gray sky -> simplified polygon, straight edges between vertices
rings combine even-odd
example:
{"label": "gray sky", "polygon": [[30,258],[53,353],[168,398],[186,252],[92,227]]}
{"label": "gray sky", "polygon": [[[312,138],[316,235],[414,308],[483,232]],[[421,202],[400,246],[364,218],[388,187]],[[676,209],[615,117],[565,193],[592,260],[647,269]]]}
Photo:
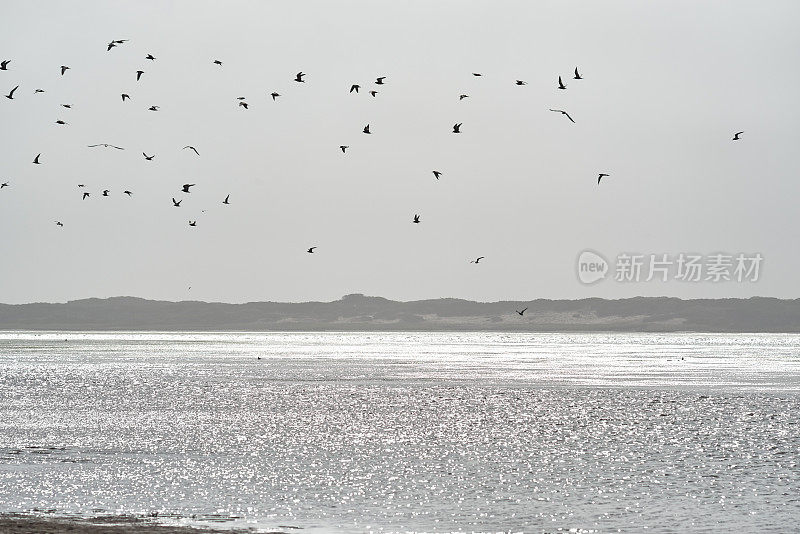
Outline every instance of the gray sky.
{"label": "gray sky", "polygon": [[[275,301],[332,300],[352,291],[404,300],[450,296],[480,300],[665,295],[688,297],[800,296],[799,179],[800,2],[640,2],[357,1],[213,2],[25,2],[4,2],[0,34],[0,59],[12,60],[0,76],[2,94],[19,84],[14,100],[0,98],[0,181],[11,184],[0,191],[0,302],[13,303],[127,295],[170,300]],[[613,262],[619,253],[664,254],[760,253],[764,258],[758,283],[662,282],[580,284],[575,259],[583,249],[594,249]],[[127,150],[86,148],[93,143],[112,143]],[[112,39],[130,39],[108,52],[105,45]],[[547,108],[567,109],[576,124]],[[188,196],[179,191],[186,182],[198,184]],[[359,95],[347,93],[353,82],[363,85]],[[251,109],[238,108],[238,96],[245,96]],[[82,202],[79,182],[93,195]],[[463,123],[461,135],[451,134],[455,122]],[[291,81],[302,69],[307,83]],[[172,207],[171,197],[184,198],[180,208]],[[385,86],[374,86],[376,76],[386,76]],[[571,79],[576,65],[585,79]],[[561,74],[568,90],[556,89]],[[612,174],[597,185],[598,172]],[[181,147],[195,145],[200,157]],[[59,65],[72,67],[62,78]],[[41,166],[30,163],[41,152]],[[369,122],[372,136],[360,131]]]}

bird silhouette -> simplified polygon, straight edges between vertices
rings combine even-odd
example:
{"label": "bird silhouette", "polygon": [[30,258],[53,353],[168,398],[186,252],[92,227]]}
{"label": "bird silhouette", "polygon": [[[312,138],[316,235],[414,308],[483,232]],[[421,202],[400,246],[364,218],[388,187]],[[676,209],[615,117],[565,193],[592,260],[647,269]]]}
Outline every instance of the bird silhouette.
{"label": "bird silhouette", "polygon": [[238,97],[237,96],[237,100],[242,100],[242,101],[246,99],[246,97],[242,96]]}
{"label": "bird silhouette", "polygon": [[7,187],[10,185],[9,182],[2,182],[4,183],[0,184],[0,189]]}
{"label": "bird silhouette", "polygon": [[197,184],[183,184],[182,191],[183,192],[188,193],[192,192],[189,189]]}
{"label": "bird silhouette", "polygon": [[432,172],[438,181],[442,173],[440,171],[434,170]]}
{"label": "bird silhouette", "polygon": [[33,161],[34,164],[40,164],[39,157],[40,159],[41,153],[39,153],[35,158]]}
{"label": "bird silhouette", "polygon": [[736,132],[732,140],[740,140],[740,135],[744,133],[743,131],[739,131],[741,132]]}
{"label": "bird silhouette", "polygon": [[417,214],[415,214],[412,222],[417,224],[420,223],[420,216]]}
{"label": "bird silhouette", "polygon": [[109,196],[109,192],[111,192],[107,189],[106,189],[102,191],[102,196],[107,197]]}
{"label": "bird silhouette", "polygon": [[67,123],[65,121],[61,120],[58,120],[54,122],[57,124],[62,125],[66,125]]}
{"label": "bird silhouette", "polygon": [[558,89],[566,89],[566,85],[564,85],[562,81],[561,76],[559,76],[558,81]]}
{"label": "bird silhouette", "polygon": [[345,153],[346,149],[350,147],[345,145],[340,145],[339,148],[341,149],[342,153]]}
{"label": "bird silhouette", "polygon": [[42,89],[35,89],[34,93],[36,94],[40,93],[44,93],[45,91]]}
{"label": "bird silhouette", "polygon": [[518,315],[523,316],[525,312],[528,308],[529,307],[527,307],[522,310],[515,310]]}
{"label": "bird silhouette", "polygon": [[222,203],[226,205],[228,205],[230,204],[229,199],[230,195],[228,194],[225,198]]}
{"label": "bird silhouette", "polygon": [[123,93],[121,96],[123,103],[126,99],[130,99],[130,96],[128,94]]}
{"label": "bird silhouette", "polygon": [[189,226],[192,227],[196,227],[197,223],[197,221],[191,221],[190,219],[189,224]]}
{"label": "bird silhouette", "polygon": [[460,94],[459,96],[459,100],[462,100],[469,97],[469,95],[464,94]]}
{"label": "bird silhouette", "polygon": [[218,60],[214,60],[213,63],[219,66],[222,66],[222,61]]}
{"label": "bird silhouette", "polygon": [[361,85],[353,84],[351,87],[349,92],[351,93],[355,91],[357,93],[359,92],[360,86]]}
{"label": "bird silhouette", "polygon": [[370,125],[368,124],[364,127],[363,132],[363,133],[367,134],[371,134],[370,127]]}
{"label": "bird silhouette", "polygon": [[131,195],[132,197],[132,192],[130,190],[126,190],[124,191],[122,192],[130,197]]}
{"label": "bird silhouette", "polygon": [[112,148],[120,150],[124,150],[124,148],[117,146],[105,143],[99,143],[101,144],[86,145],[89,147],[97,147]]}
{"label": "bird silhouette", "polygon": [[481,73],[477,73],[473,72],[472,75],[476,77],[481,77],[482,75]]}
{"label": "bird silhouette", "polygon": [[70,69],[70,67],[62,65],[60,68],[61,70],[61,75],[63,76],[66,71]]}
{"label": "bird silhouette", "polygon": [[5,97],[9,99],[13,99],[13,95],[15,91],[19,88],[19,84],[12,89],[8,95],[4,95]]}
{"label": "bird silhouette", "polygon": [[107,51],[110,51],[112,48],[117,46],[115,42],[113,41],[112,41],[108,43],[107,47]]}
{"label": "bird silhouette", "polygon": [[457,133],[455,134],[461,133],[460,128],[462,124],[463,123],[455,123],[453,127],[453,132],[451,133]]}
{"label": "bird silhouette", "polygon": [[158,111],[160,107],[161,106],[152,105],[154,106],[149,107],[148,110],[153,111]]}
{"label": "bird silhouette", "polygon": [[277,97],[281,96],[280,94],[276,92],[272,92],[271,95],[271,96],[274,102],[275,101]]}
{"label": "bird silhouette", "polygon": [[136,81],[139,81],[141,77],[142,74],[144,74],[144,71],[138,70],[140,71],[136,71]]}
{"label": "bird silhouette", "polygon": [[64,226],[62,222],[58,221],[55,221],[55,224],[60,227],[63,227]]}
{"label": "bird silhouette", "polygon": [[578,71],[578,70],[577,66],[574,71],[574,75],[573,79],[574,79],[578,80],[583,79],[580,75]]}
{"label": "bird silhouette", "polygon": [[172,200],[174,208],[175,207],[180,207],[182,200],[178,201],[175,200],[173,196]]}
{"label": "bird silhouette", "polygon": [[378,77],[375,82],[375,84],[379,85],[383,85],[384,83],[384,81],[383,80],[387,77],[385,76],[381,76],[383,77]]}
{"label": "bird silhouette", "polygon": [[199,153],[195,147],[191,146],[186,146],[182,148],[184,149],[188,149],[187,148],[192,150],[193,151],[199,156]]}
{"label": "bird silhouette", "polygon": [[307,253],[313,253],[315,248],[319,248],[317,246],[313,246],[307,249]]}
{"label": "bird silhouette", "polygon": [[0,62],[0,70],[8,70],[7,65],[12,61],[10,60],[2,60],[4,61]]}
{"label": "bird silhouette", "polygon": [[148,55],[144,58],[150,60],[155,60],[156,58],[151,54],[146,54]]}
{"label": "bird silhouette", "polygon": [[599,173],[597,180],[598,185],[599,184],[602,178],[610,176],[610,174],[604,173]]}
{"label": "bird silhouette", "polygon": [[68,108],[66,109],[71,109],[72,107],[72,105],[70,104],[61,104],[61,107]]}
{"label": "bird silhouette", "polygon": [[372,90],[368,92],[372,97],[376,97],[379,92],[374,90]]}
{"label": "bird silhouette", "polygon": [[525,85],[528,83],[522,80],[516,80],[516,85],[520,86]]}
{"label": "bird silhouette", "polygon": [[481,261],[479,260],[486,258],[482,256],[481,256],[472,261],[469,262],[472,263],[477,264]]}
{"label": "bird silhouette", "polygon": [[306,74],[301,71],[297,73],[295,78],[294,81],[303,83],[306,81],[302,79]]}
{"label": "bird silhouette", "polygon": [[548,109],[553,112],[558,112],[566,116],[571,122],[575,123],[575,122],[572,118],[566,111],[557,109]]}
{"label": "bird silhouette", "polygon": [[83,192],[82,200],[84,200],[91,195],[90,194],[89,192],[88,192]]}
{"label": "bird silhouette", "polygon": [[238,103],[240,107],[242,107],[247,110],[249,107],[247,103],[242,101],[241,101]]}
{"label": "bird silhouette", "polygon": [[156,156],[155,155],[149,156],[147,154],[143,152],[143,155],[146,160],[149,161],[154,160],[152,159]]}

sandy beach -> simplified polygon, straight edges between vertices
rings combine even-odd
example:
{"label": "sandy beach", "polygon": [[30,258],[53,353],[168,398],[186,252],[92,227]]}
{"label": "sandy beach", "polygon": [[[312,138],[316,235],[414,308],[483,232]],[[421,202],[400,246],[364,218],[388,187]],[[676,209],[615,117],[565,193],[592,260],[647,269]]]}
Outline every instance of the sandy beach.
{"label": "sandy beach", "polygon": [[[245,529],[228,529],[198,528],[172,526],[161,526],[155,525],[144,519],[131,516],[107,516],[84,519],[51,518],[21,514],[0,514],[0,534],[153,534],[241,534],[253,531]],[[276,529],[275,534],[284,531]]]}

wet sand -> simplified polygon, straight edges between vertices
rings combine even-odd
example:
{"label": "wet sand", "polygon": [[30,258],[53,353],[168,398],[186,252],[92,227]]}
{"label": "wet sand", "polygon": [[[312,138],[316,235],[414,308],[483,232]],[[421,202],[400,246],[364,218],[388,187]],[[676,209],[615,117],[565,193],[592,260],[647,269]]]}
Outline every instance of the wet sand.
{"label": "wet sand", "polygon": [[[97,517],[89,519],[79,519],[53,518],[20,514],[0,514],[0,534],[224,534],[241,534],[255,532],[248,529],[229,529],[223,530],[211,528],[198,528],[155,525],[144,519],[130,516]],[[280,529],[272,534],[283,533]]]}

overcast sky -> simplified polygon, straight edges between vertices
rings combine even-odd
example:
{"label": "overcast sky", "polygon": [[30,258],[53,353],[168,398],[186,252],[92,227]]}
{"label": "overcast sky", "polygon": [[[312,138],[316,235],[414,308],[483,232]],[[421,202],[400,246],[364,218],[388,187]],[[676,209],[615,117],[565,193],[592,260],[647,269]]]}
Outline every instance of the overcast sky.
{"label": "overcast sky", "polygon": [[[333,300],[352,291],[402,300],[450,296],[480,300],[667,295],[685,297],[800,296],[800,157],[800,102],[800,4],[796,0],[760,2],[377,1],[175,2],[4,1],[0,35],[0,60],[12,60],[0,75],[1,93],[20,85],[12,100],[0,97],[0,180],[10,185],[0,190],[0,302],[15,303],[129,295],[168,300],[251,301]],[[616,282],[613,277],[587,287],[576,277],[576,258],[584,248],[599,252],[613,265],[618,254],[762,254],[758,282]],[[109,142],[126,150],[86,147]],[[567,109],[574,123],[548,108]],[[180,192],[183,183],[197,183],[190,194]],[[307,73],[304,84],[292,81],[298,71]],[[108,41],[130,40],[107,52]],[[248,111],[238,106],[239,96],[247,97]],[[451,133],[455,122],[463,123],[461,135]],[[359,94],[348,92],[354,82],[363,86]],[[584,80],[571,79],[576,65]],[[568,88],[556,88],[559,74]],[[597,185],[599,172],[611,174]]]}

